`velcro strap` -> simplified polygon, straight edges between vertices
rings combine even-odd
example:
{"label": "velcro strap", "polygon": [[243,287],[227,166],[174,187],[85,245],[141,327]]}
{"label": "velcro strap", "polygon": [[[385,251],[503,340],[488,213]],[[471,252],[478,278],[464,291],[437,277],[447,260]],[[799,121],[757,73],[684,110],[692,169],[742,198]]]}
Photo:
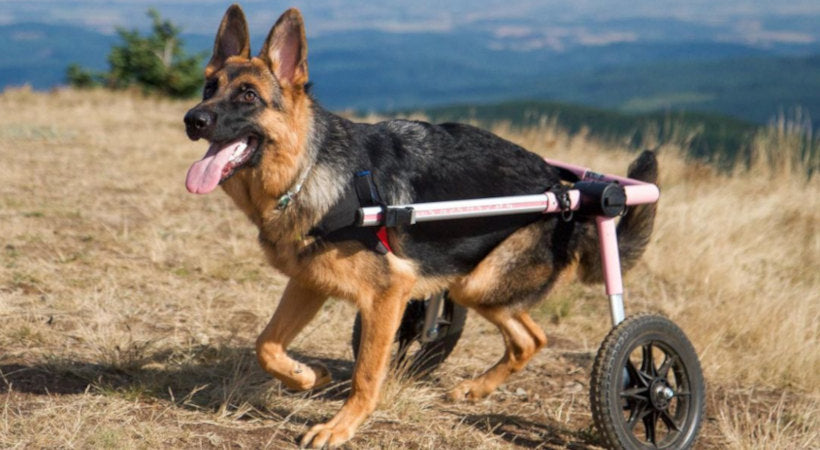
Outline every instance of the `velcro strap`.
{"label": "velcro strap", "polygon": [[354,179],[354,187],[361,206],[370,206],[379,205],[382,203],[374,182],[370,171],[365,170],[356,173]]}

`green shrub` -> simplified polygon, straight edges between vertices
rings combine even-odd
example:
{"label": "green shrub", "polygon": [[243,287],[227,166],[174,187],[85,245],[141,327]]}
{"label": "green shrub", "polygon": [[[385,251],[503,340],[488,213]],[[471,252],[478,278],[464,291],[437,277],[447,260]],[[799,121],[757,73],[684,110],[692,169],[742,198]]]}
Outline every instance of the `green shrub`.
{"label": "green shrub", "polygon": [[187,55],[183,48],[183,42],[179,37],[180,29],[168,20],[163,20],[155,9],[150,9],[147,14],[152,20],[151,34],[143,37],[138,30],[116,29],[123,44],[114,46],[108,56],[110,70],[106,72],[95,72],[73,64],[67,68],[66,79],[71,86],[82,88],[92,87],[101,85],[111,89],[123,89],[136,86],[147,93],[156,93],[172,97],[181,98],[194,96],[199,92],[202,84],[201,71],[205,54]]}

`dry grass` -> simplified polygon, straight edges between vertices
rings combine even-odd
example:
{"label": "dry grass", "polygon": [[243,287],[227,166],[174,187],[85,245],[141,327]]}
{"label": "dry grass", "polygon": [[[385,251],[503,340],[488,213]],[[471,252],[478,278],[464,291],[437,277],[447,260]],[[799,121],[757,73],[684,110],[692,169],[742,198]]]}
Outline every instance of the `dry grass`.
{"label": "dry grass", "polygon": [[[98,92],[61,91],[45,95],[18,89],[0,95],[0,237],[0,448],[280,447],[293,444],[309,424],[329,418],[346,396],[352,364],[349,342],[354,310],[344,302],[329,302],[292,347],[297,356],[322,360],[340,381],[330,389],[314,393],[289,393],[256,367],[251,344],[273,310],[284,281],[264,264],[252,228],[224,195],[192,196],[182,187],[186,169],[205,149],[186,140],[180,120],[189,104]],[[809,448],[820,442],[820,278],[820,181],[804,177],[806,164],[793,150],[807,144],[785,125],[757,138],[758,157],[752,165],[729,175],[684,160],[676,145],[660,147],[663,191],[656,233],[644,260],[628,277],[627,311],[663,311],[683,327],[699,351],[709,387],[708,417],[699,446],[706,448]],[[433,379],[409,381],[394,377],[386,386],[381,406],[352,442],[353,447],[430,448],[596,447],[587,401],[588,373],[594,353],[608,327],[607,307],[599,286],[572,285],[547,300],[536,312],[551,341],[526,370],[487,400],[474,405],[447,403],[442,395],[460,379],[479,373],[501,353],[501,339],[481,320],[471,315],[461,343]],[[580,135],[568,136],[548,123],[536,129],[516,133],[500,125],[496,131],[540,153],[606,171],[623,173],[631,155]]]}

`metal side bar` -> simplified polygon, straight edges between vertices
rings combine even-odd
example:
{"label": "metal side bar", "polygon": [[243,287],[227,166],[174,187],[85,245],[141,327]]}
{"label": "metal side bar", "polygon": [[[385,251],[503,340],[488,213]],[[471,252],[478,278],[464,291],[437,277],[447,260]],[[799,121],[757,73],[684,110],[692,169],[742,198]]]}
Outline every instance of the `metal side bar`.
{"label": "metal side bar", "polygon": [[[529,213],[552,213],[561,212],[561,207],[555,193],[547,192],[543,194],[448,201],[389,206],[387,208],[412,210],[410,224],[431,221],[494,216]],[[376,226],[384,223],[386,212],[384,208],[377,206],[360,208],[360,226]],[[577,209],[580,197],[580,193],[576,190],[568,191],[570,199],[570,209]]]}

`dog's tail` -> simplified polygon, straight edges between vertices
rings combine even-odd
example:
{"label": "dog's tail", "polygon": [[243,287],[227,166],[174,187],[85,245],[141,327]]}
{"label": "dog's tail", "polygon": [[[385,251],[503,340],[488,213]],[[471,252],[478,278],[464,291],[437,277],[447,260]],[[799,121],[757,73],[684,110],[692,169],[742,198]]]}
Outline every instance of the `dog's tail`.
{"label": "dog's tail", "polygon": [[[618,244],[622,271],[626,272],[637,263],[648,245],[653,229],[657,203],[631,206],[617,225]],[[578,277],[582,282],[599,282],[603,280],[602,267],[596,230],[591,226],[588,234],[582,241],[579,258]],[[627,177],[655,184],[658,184],[658,164],[654,152],[648,150],[641,153],[638,158],[633,161],[629,167]]]}

